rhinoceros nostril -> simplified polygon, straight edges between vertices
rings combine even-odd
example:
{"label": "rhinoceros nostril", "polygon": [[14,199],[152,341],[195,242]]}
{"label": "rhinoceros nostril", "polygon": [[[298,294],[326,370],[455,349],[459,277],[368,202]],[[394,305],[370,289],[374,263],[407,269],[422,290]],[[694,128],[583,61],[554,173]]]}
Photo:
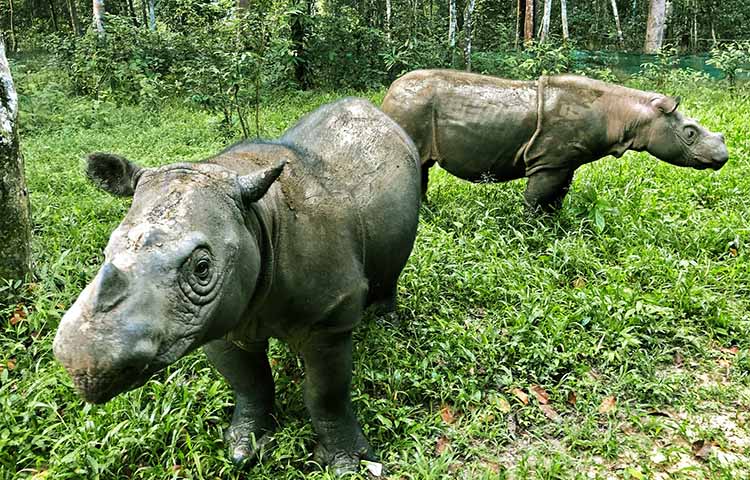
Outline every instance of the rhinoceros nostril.
{"label": "rhinoceros nostril", "polygon": [[101,312],[107,312],[116,306],[126,295],[128,287],[128,280],[125,274],[111,263],[106,263],[100,270],[98,282],[96,286],[96,294],[94,302],[95,309]]}

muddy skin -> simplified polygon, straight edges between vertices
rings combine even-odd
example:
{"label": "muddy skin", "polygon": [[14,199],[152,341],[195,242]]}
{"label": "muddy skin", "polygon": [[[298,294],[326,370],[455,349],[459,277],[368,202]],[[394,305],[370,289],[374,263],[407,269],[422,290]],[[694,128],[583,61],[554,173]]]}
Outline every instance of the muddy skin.
{"label": "muddy skin", "polygon": [[352,331],[368,306],[393,310],[398,277],[411,251],[416,233],[420,198],[419,157],[412,142],[402,129],[369,102],[351,98],[328,104],[304,117],[278,141],[238,143],[204,162],[173,164],[158,168],[144,168],[113,154],[91,154],[87,174],[96,185],[113,194],[134,197],[129,211],[108,242],[103,266],[61,321],[54,343],[54,354],[72,376],[76,389],[88,402],[103,403],[120,393],[143,385],[153,374],[200,346],[234,389],[236,403],[231,425],[224,436],[233,459],[243,465],[270,441],[273,430],[274,385],[267,356],[268,338],[275,337],[287,342],[303,358],[305,369],[304,399],[320,442],[315,457],[339,474],[358,470],[360,459],[373,459],[373,453],[354,414],[350,399],[352,368]]}
{"label": "muddy skin", "polygon": [[528,177],[524,202],[533,210],[551,211],[559,208],[569,188],[575,170],[582,165],[610,155],[620,158],[627,150],[646,151],[657,158],[674,165],[700,169],[711,168],[717,170],[727,162],[728,154],[723,135],[711,132],[677,111],[680,99],[624,87],[573,75],[541,77],[536,81],[516,81],[450,70],[419,70],[404,75],[390,86],[381,108],[411,136],[418,148],[422,165],[422,191],[426,195],[430,167],[436,163],[456,177],[475,182],[488,180],[500,182]]}

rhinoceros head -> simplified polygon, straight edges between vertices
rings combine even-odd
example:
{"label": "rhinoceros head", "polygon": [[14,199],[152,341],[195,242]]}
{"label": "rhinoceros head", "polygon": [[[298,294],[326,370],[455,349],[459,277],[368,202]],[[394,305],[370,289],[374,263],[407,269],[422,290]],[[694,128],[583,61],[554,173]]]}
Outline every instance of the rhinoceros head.
{"label": "rhinoceros head", "polygon": [[140,386],[154,373],[210,339],[219,337],[239,321],[255,288],[261,265],[260,246],[250,231],[252,204],[263,196],[282,171],[283,163],[252,175],[240,176],[220,166],[211,164],[175,164],[156,169],[141,168],[123,158],[107,154],[93,154],[88,161],[88,176],[98,186],[114,195],[134,196],[129,212],[111,236],[105,251],[104,265],[62,319],[54,341],[54,354],[70,374],[77,389],[87,401],[101,404],[121,392]]}
{"label": "rhinoceros head", "polygon": [[683,115],[677,111],[680,101],[679,97],[660,96],[651,100],[649,107],[651,120],[646,149],[649,153],[662,160],[675,165],[692,167],[698,169],[710,168],[718,170],[728,161],[728,152],[722,134],[712,132],[702,126],[696,121]]}

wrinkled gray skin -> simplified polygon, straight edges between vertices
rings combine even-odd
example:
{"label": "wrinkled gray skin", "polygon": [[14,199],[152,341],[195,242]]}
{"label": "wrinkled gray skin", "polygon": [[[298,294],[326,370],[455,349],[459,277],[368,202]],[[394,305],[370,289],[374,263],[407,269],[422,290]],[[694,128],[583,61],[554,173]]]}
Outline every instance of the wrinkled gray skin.
{"label": "wrinkled gray skin", "polygon": [[132,206],[106,246],[104,266],[62,319],[54,343],[54,353],[70,374],[78,391],[89,402],[100,403],[143,384],[155,373],[200,345],[234,390],[236,402],[233,418],[225,437],[234,460],[241,463],[254,458],[258,447],[266,444],[275,425],[272,416],[274,386],[267,356],[268,338],[284,339],[304,359],[305,375],[304,397],[319,439],[316,458],[339,473],[356,470],[360,459],[373,457],[351,406],[352,331],[368,305],[387,311],[394,310],[397,279],[411,251],[416,233],[420,197],[419,159],[412,141],[394,122],[366,100],[346,99],[316,109],[274,143],[240,143],[199,164],[180,163],[153,169],[139,167],[125,159],[111,154],[94,154],[89,158],[88,175],[98,186],[116,195],[134,195]]}
{"label": "wrinkled gray skin", "polygon": [[450,70],[420,70],[405,74],[390,86],[381,109],[402,126],[415,142],[421,156],[423,196],[427,190],[429,168],[436,163],[457,177],[472,181],[505,181],[528,177],[525,201],[531,209],[553,210],[559,207],[570,186],[575,168],[609,155],[620,157],[626,150],[645,151],[668,163],[700,169],[722,167],[729,158],[723,135],[711,132],[676,111],[680,100],[656,93],[646,92],[572,75],[544,77],[532,82],[516,81]]}

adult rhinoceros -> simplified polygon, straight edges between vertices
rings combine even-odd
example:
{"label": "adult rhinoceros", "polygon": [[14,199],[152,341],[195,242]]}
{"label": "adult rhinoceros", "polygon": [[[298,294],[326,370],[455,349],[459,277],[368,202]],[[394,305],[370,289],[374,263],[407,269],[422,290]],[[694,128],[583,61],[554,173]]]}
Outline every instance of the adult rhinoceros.
{"label": "adult rhinoceros", "polygon": [[420,70],[406,74],[391,85],[381,107],[383,111],[401,125],[417,144],[422,164],[422,195],[427,191],[429,168],[436,163],[457,177],[472,181],[490,180],[499,182],[528,177],[525,199],[528,206],[548,210],[558,208],[569,188],[575,170],[580,166],[609,155],[620,157],[626,150],[645,151],[668,163],[700,169],[720,169],[729,158],[723,135],[710,132],[695,121],[676,112],[680,99],[611,84],[579,76],[542,76],[536,81],[517,81],[450,70]]}
{"label": "adult rhinoceros", "polygon": [[128,214],[109,239],[102,268],[63,317],[54,342],[54,353],[71,375],[78,391],[89,402],[103,403],[119,393],[141,386],[155,373],[201,345],[234,390],[236,402],[233,418],[225,437],[233,459],[239,463],[252,459],[274,430],[274,383],[266,353],[269,337],[281,338],[303,357],[305,368],[305,401],[320,441],[316,457],[339,473],[356,470],[359,460],[373,455],[351,406],[352,332],[367,305],[393,310],[398,277],[411,251],[416,234],[419,205],[419,163],[415,147],[403,130],[373,105],[362,99],[346,99],[324,106],[304,117],[278,141],[240,143],[203,162],[170,164],[159,168],[143,168],[117,155],[95,154],[88,159],[88,174],[94,183],[110,193],[135,197]]}

